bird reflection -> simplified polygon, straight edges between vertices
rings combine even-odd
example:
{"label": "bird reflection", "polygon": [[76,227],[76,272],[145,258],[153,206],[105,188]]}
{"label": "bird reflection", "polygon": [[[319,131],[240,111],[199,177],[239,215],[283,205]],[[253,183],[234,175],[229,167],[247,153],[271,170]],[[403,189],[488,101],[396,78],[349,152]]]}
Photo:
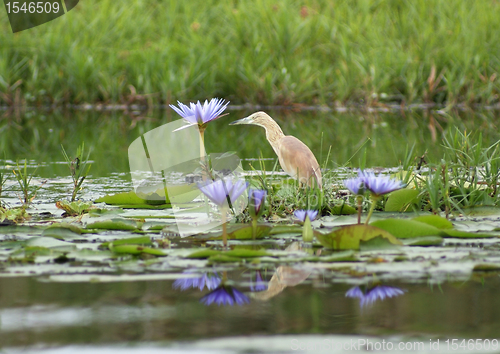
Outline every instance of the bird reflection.
{"label": "bird reflection", "polygon": [[[301,283],[307,279],[312,272],[311,270],[295,268],[290,266],[282,266],[278,267],[267,285],[267,290],[251,294],[252,298],[262,301],[266,301],[279,294],[287,287],[292,287]],[[301,249],[300,243],[295,242],[286,248],[287,251],[296,251]]]}

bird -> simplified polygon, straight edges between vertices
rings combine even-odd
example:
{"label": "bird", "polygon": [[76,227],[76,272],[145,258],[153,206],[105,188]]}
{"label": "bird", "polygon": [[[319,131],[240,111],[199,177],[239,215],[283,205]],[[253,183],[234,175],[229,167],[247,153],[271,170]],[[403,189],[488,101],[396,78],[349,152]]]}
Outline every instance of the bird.
{"label": "bird", "polygon": [[287,174],[296,179],[302,184],[311,187],[318,187],[321,191],[322,187],[322,175],[320,167],[313,153],[304,143],[294,136],[285,135],[279,125],[265,112],[259,111],[247,117],[231,122],[230,125],[250,124],[260,126],[265,129],[267,139],[277,156],[280,164],[282,168]]}

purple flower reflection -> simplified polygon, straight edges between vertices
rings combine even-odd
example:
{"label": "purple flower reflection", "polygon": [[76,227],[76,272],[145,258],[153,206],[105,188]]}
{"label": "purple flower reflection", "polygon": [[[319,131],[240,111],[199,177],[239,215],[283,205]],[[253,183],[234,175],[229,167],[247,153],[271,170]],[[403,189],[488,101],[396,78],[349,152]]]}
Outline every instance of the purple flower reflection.
{"label": "purple flower reflection", "polygon": [[388,286],[382,285],[378,285],[372,288],[371,288],[364,292],[358,287],[351,288],[347,291],[345,296],[353,298],[359,298],[361,307],[369,306],[378,300],[383,300],[386,298],[390,298],[402,295],[407,291],[399,288]]}
{"label": "purple flower reflection", "polygon": [[232,306],[236,304],[238,305],[242,305],[249,302],[249,298],[235,288],[226,285],[222,285],[217,288],[204,296],[200,300],[200,302],[206,305],[210,305],[214,303],[218,305],[228,305]]}
{"label": "purple flower reflection", "polygon": [[258,292],[263,291],[267,289],[267,282],[263,281],[262,276],[260,271],[256,271],[255,274],[255,286],[253,282],[251,283],[250,288],[252,292]]}
{"label": "purple flower reflection", "polygon": [[[206,273],[196,278],[192,277],[186,278],[180,278],[174,281],[173,286],[174,289],[180,289],[182,292],[190,288],[197,288],[201,291],[206,286],[209,291],[216,288],[220,285],[221,281],[220,276],[216,273]],[[187,270],[189,271],[184,271],[184,273],[190,273],[192,274],[196,272],[192,271]]]}

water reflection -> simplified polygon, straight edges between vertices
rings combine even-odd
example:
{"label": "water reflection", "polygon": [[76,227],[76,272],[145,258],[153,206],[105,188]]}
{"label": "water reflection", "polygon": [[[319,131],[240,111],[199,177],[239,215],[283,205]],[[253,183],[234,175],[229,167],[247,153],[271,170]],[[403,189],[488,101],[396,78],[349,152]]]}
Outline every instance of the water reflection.
{"label": "water reflection", "polygon": [[[439,161],[443,153],[441,135],[455,129],[483,132],[483,144],[491,144],[500,138],[500,134],[497,128],[498,112],[451,112],[445,116],[419,111],[405,112],[404,116],[394,113],[384,113],[294,112],[269,110],[269,114],[276,117],[283,129],[291,135],[297,136],[317,154],[319,162],[323,163],[330,151],[328,167],[335,167],[350,162],[356,163],[366,153],[367,166],[393,166],[405,157],[407,146],[415,145],[415,154],[421,156],[428,150],[427,158]],[[171,110],[152,112],[148,119],[139,120],[121,112],[105,113],[96,111],[52,112],[28,112],[16,122],[12,119],[3,119],[0,123],[3,138],[0,142],[0,151],[5,151],[5,157],[13,161],[26,158],[41,166],[37,173],[44,177],[67,176],[67,166],[56,163],[63,160],[60,147],[62,143],[67,151],[74,151],[83,140],[92,150],[91,158],[94,162],[91,172],[93,177],[108,176],[113,172],[129,171],[127,153],[128,145],[142,134],[179,117]],[[260,127],[250,127],[242,132],[227,124],[229,120],[221,119],[210,122],[213,127],[205,132],[206,151],[238,151],[238,155],[243,159],[259,156],[274,157],[264,166],[271,171],[275,163],[274,154],[270,145],[254,137]],[[231,111],[231,117],[235,119],[247,116],[252,111]],[[260,169],[259,161],[252,163],[254,168]],[[340,146],[343,148],[330,150],[330,146]],[[353,130],[353,124],[360,129]]]}
{"label": "water reflection", "polygon": [[382,285],[378,284],[364,291],[358,286],[351,288],[346,292],[345,296],[352,298],[359,298],[360,302],[360,307],[362,308],[373,305],[376,301],[380,300],[382,301],[387,298],[390,298],[402,295],[407,291],[396,287]]}
{"label": "water reflection", "polygon": [[[182,292],[190,288],[198,288],[201,292],[206,286],[208,290],[212,290],[218,287],[221,283],[221,279],[217,272],[212,273],[205,273],[199,277],[191,277],[181,278],[174,281],[173,286],[174,289],[180,289]],[[192,270],[187,270],[183,273],[192,274],[197,274]]]}
{"label": "water reflection", "polygon": [[250,290],[253,292],[258,292],[266,290],[268,286],[266,282],[263,279],[260,270],[256,270],[258,271],[255,271],[255,282],[252,282],[250,286]]}
{"label": "water reflection", "polygon": [[[200,300],[200,302],[206,305],[216,304],[219,305],[227,305],[231,306],[235,305],[242,305],[250,302],[249,298],[237,289],[227,283],[227,273],[223,272],[222,278],[217,272],[209,272],[203,274],[199,277],[193,277],[191,276],[175,280],[172,287],[175,289],[179,289],[183,291],[193,288],[198,288],[201,292],[206,287],[207,289],[212,291],[205,295]],[[195,274],[195,271],[187,270],[183,273],[190,274]]]}
{"label": "water reflection", "polygon": [[218,305],[228,305],[232,306],[236,304],[238,305],[242,305],[250,302],[249,298],[241,292],[232,286],[226,285],[221,285],[216,289],[202,297],[200,302],[206,305],[210,305],[214,303]]}

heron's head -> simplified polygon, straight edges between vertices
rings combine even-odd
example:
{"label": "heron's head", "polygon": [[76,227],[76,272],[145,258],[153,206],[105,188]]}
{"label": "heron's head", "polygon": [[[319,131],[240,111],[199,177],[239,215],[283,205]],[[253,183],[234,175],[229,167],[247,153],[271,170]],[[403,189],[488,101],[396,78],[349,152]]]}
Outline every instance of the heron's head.
{"label": "heron's head", "polygon": [[264,112],[260,111],[260,112],[253,113],[253,114],[249,116],[230,123],[230,125],[250,124],[255,125],[261,126],[265,128],[268,127],[270,121],[273,121],[271,117]]}

